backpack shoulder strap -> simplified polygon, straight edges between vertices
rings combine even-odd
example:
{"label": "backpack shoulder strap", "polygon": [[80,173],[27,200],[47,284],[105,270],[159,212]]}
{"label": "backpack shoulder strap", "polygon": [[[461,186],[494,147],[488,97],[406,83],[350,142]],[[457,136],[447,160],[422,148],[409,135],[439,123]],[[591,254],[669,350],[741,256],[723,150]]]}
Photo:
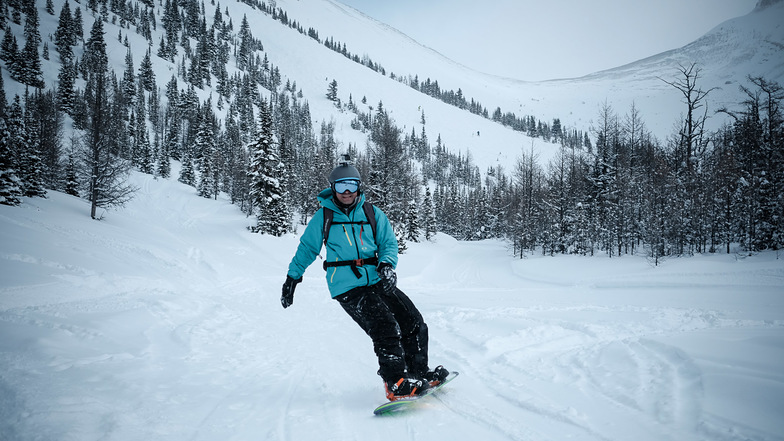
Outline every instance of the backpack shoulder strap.
{"label": "backpack shoulder strap", "polygon": [[376,221],[374,208],[372,204],[366,201],[363,204],[363,209],[369,224],[370,224],[374,239],[376,241]]}
{"label": "backpack shoulder strap", "polygon": [[326,208],[322,208],[323,212],[323,236],[325,247],[327,242],[333,220],[334,212],[330,209]]}

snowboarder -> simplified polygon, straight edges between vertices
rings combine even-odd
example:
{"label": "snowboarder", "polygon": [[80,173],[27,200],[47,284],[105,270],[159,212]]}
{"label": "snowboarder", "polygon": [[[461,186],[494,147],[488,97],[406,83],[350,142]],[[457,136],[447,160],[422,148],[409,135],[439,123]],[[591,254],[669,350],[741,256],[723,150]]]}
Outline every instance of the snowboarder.
{"label": "snowboarder", "polygon": [[397,278],[395,272],[398,256],[398,243],[388,218],[380,209],[365,202],[360,173],[345,161],[329,174],[330,187],[321,191],[317,198],[322,206],[308,223],[289,267],[281,298],[283,308],[291,307],[295,289],[306,269],[316,258],[324,243],[327,251],[324,267],[330,294],[372,340],[379,365],[378,373],[384,381],[387,398],[391,401],[420,394],[444,380],[449,372],[441,365],[431,371],[428,367],[428,328],[420,313],[412,302],[396,285]]}

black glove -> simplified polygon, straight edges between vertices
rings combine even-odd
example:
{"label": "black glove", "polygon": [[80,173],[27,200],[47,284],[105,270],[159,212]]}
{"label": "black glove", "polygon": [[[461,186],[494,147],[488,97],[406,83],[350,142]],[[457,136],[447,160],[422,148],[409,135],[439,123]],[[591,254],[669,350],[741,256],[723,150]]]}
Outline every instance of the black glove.
{"label": "black glove", "polygon": [[302,276],[298,279],[294,279],[290,276],[287,275],[286,281],[284,283],[282,289],[281,303],[284,309],[287,308],[293,304],[293,297],[296,285],[302,281]]}
{"label": "black glove", "polygon": [[386,262],[383,262],[378,265],[377,270],[382,288],[386,294],[391,294],[395,290],[397,279],[397,277],[392,265]]}

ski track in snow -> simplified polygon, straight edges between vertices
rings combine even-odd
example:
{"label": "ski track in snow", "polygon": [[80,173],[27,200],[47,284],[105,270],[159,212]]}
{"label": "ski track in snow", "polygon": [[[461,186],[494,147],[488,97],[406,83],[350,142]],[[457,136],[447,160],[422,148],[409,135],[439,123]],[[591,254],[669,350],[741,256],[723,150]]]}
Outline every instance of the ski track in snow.
{"label": "ski track in snow", "polygon": [[459,379],[409,412],[378,419],[370,412],[385,399],[370,341],[329,296],[317,262],[306,274],[290,309],[280,308],[279,290],[298,237],[271,238],[246,233],[247,220],[230,203],[198,199],[187,186],[134,174],[140,192],[123,213],[108,213],[102,222],[89,221],[85,202],[53,192],[47,200],[28,200],[21,208],[0,207],[0,439],[117,440],[162,439],[201,440],[381,440],[464,439],[466,435],[482,440],[781,440],[784,428],[776,411],[784,406],[784,301],[784,265],[771,253],[743,259],[724,255],[668,260],[655,269],[642,258],[510,257],[505,245],[496,241],[461,243],[440,234],[432,244],[411,244],[398,265],[400,285],[421,309],[430,329],[430,361],[461,372]]}

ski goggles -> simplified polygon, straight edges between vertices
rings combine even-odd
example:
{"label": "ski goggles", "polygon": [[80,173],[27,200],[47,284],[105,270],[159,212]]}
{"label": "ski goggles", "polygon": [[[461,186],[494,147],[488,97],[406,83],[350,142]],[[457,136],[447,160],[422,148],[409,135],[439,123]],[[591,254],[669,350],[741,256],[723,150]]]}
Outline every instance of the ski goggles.
{"label": "ski goggles", "polygon": [[339,181],[334,183],[334,191],[339,194],[343,193],[347,191],[351,193],[354,193],[358,191],[360,183],[360,181],[356,180],[345,180]]}

